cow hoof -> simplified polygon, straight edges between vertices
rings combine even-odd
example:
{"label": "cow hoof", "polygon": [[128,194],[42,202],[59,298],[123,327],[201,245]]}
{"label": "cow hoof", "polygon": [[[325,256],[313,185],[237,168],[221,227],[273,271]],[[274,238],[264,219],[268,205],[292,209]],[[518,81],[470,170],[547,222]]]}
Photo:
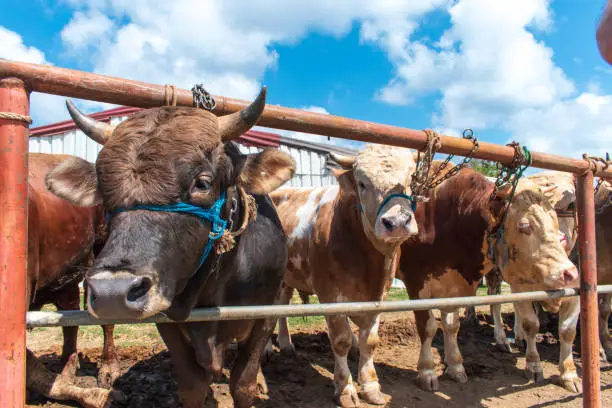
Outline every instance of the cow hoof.
{"label": "cow hoof", "polygon": [[367,391],[363,391],[359,394],[363,400],[369,404],[374,405],[384,405],[387,403],[387,399],[385,395],[379,390],[369,390]]}
{"label": "cow hoof", "polygon": [[611,362],[612,364],[612,347],[604,349],[603,348],[603,353],[602,358],[603,356],[604,361]]}
{"label": "cow hoof", "polygon": [[62,370],[61,375],[66,377],[71,380],[75,378],[79,367],[79,358],[77,353],[74,353],[68,357],[63,369]]}
{"label": "cow hoof", "polygon": [[568,391],[572,393],[578,393],[582,392],[582,384],[580,378],[574,373],[570,374],[572,375],[567,375],[565,378],[561,377],[559,381],[560,381],[559,385]]}
{"label": "cow hoof", "polygon": [[448,366],[445,372],[445,374],[453,380],[461,384],[465,384],[468,382],[468,378],[464,368],[463,365],[458,365],[456,366]]}
{"label": "cow hoof", "polygon": [[512,353],[512,349],[509,343],[507,342],[503,342],[505,343],[496,343],[496,346],[495,346],[498,351],[505,353]]}
{"label": "cow hoof", "polygon": [[336,405],[343,408],[352,408],[359,407],[360,401],[357,392],[355,388],[352,384],[348,384],[345,388],[342,393],[338,395],[338,394],[334,397]]}
{"label": "cow hoof", "polygon": [[109,408],[117,404],[124,404],[127,400],[126,396],[122,392],[115,390],[108,390],[96,388],[88,390],[86,395],[80,403],[86,408]]}
{"label": "cow hoof", "polygon": [[544,377],[543,372],[541,368],[537,369],[533,369],[527,368],[526,370],[525,368],[525,373],[528,379],[528,380],[532,380],[535,384],[544,380]]}
{"label": "cow hoof", "polygon": [[429,392],[437,391],[439,388],[438,376],[437,378],[436,374],[430,369],[428,373],[419,373],[416,380],[418,386],[422,389],[426,391],[431,391]]}
{"label": "cow hoof", "polygon": [[121,374],[119,365],[117,361],[113,361],[113,362],[102,365],[99,370],[97,378],[98,386],[109,389],[111,388],[117,378],[119,378]]}

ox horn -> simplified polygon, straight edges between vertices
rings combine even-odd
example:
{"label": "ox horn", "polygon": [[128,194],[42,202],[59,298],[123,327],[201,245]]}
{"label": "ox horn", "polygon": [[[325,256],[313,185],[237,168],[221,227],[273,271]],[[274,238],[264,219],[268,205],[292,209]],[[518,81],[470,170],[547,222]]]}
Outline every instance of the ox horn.
{"label": "ox horn", "polygon": [[102,145],[109,139],[115,128],[115,126],[93,119],[79,111],[71,100],[67,99],[66,104],[70,115],[79,129],[85,133],[89,137],[93,140]]}
{"label": "ox horn", "polygon": [[330,157],[342,167],[346,169],[351,169],[354,164],[355,160],[355,156],[349,156],[336,153],[332,152],[329,152]]}
{"label": "ox horn", "polygon": [[221,140],[224,142],[230,141],[237,138],[243,134],[256,124],[260,117],[264,109],[266,102],[267,88],[264,86],[255,100],[248,106],[242,110],[228,115],[222,116],[218,118],[218,126]]}

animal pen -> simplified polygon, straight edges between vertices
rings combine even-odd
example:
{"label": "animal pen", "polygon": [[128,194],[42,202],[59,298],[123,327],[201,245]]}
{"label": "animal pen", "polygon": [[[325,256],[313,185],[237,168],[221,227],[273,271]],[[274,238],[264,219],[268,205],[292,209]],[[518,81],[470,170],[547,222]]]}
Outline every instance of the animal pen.
{"label": "animal pen", "polygon": [[[3,317],[3,332],[0,338],[0,405],[4,408],[25,406],[25,365],[26,327],[91,325],[105,323],[127,323],[170,322],[165,316],[159,316],[139,322],[127,321],[104,322],[93,318],[83,311],[28,313],[25,296],[27,251],[28,171],[29,92],[38,92],[144,108],[173,104],[193,107],[192,92],[167,85],[157,85],[61,68],[0,60],[0,206],[2,213],[0,228],[0,307]],[[344,314],[370,311],[385,312],[505,303],[524,300],[538,300],[579,295],[581,302],[580,318],[583,370],[583,407],[600,408],[599,341],[598,337],[597,292],[612,292],[612,285],[597,287],[595,235],[594,176],[612,179],[612,168],[594,158],[576,159],[536,152],[532,152],[533,167],[574,173],[577,177],[578,242],[580,257],[580,288],[545,292],[530,292],[507,295],[385,302],[340,303],[313,305],[226,307],[193,310],[188,321],[225,320],[270,317]],[[258,124],[262,126],[424,150],[428,140],[426,132],[271,105],[267,105]],[[509,164],[515,159],[515,149],[481,141],[473,157]],[[466,156],[472,151],[472,141],[441,135],[438,152]],[[235,112],[247,106],[248,102],[215,95],[216,105],[215,114],[224,115]]]}

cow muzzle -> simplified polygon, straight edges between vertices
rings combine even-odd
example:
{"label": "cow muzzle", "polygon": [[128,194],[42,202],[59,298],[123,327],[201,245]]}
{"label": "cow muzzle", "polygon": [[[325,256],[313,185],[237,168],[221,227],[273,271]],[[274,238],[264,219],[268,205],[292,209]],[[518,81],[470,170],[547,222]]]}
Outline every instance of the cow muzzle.
{"label": "cow muzzle", "polygon": [[549,279],[548,286],[552,289],[556,289],[571,288],[579,286],[579,276],[578,271],[576,267],[570,260],[560,265],[555,272]]}
{"label": "cow muzzle", "polygon": [[414,214],[414,202],[412,197],[401,194],[397,194],[388,197],[384,200],[379,209],[374,227],[374,231],[378,239],[385,239],[404,240],[418,233],[418,229]]}
{"label": "cow muzzle", "polygon": [[158,285],[154,284],[154,280],[146,275],[136,275],[129,272],[101,272],[87,278],[88,292],[88,310],[95,318],[112,319],[142,319],[153,315],[168,308],[170,303],[160,294]]}

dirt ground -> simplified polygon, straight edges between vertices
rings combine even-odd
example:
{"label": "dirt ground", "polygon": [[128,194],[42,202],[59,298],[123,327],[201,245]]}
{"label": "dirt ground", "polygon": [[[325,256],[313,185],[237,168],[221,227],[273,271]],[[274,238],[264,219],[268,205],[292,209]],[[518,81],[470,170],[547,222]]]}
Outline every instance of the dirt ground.
{"label": "dirt ground", "polygon": [[[480,314],[478,326],[462,325],[459,340],[470,382],[463,385],[441,377],[439,392],[433,393],[420,390],[415,383],[419,344],[412,313],[383,316],[380,331],[382,343],[376,353],[376,368],[383,390],[391,399],[386,407],[513,407],[582,407],[582,396],[570,393],[555,384],[558,377],[558,361],[559,347],[556,334],[556,321],[551,321],[541,329],[538,347],[543,363],[545,381],[537,384],[528,381],[523,372],[525,361],[523,351],[515,348],[513,354],[503,353],[493,347],[493,328],[488,316]],[[285,357],[278,353],[263,368],[270,391],[269,395],[258,399],[254,407],[333,407],[333,357],[324,327],[320,326],[293,332],[293,339],[298,353],[298,357]],[[129,401],[116,407],[178,407],[177,388],[171,373],[172,364],[162,343],[154,345],[121,347],[119,351],[124,375],[117,380],[115,387],[127,395]],[[82,383],[95,384],[96,362],[100,355],[100,348],[84,348],[79,373]],[[612,407],[612,364],[602,363],[601,371],[602,407]],[[232,407],[227,378],[213,385],[217,407]],[[40,349],[35,351],[51,369],[58,369],[59,345],[52,349]],[[39,396],[30,394],[27,407],[71,407],[76,405],[48,402]],[[434,354],[443,357],[441,332],[434,340]],[[575,344],[575,357],[580,375],[579,337]],[[357,377],[357,362],[351,361],[353,377]],[[504,317],[506,324],[511,324],[513,316],[507,313]],[[363,403],[361,407],[373,407]],[[511,326],[506,326],[509,335]],[[440,363],[439,372],[444,369]]]}

